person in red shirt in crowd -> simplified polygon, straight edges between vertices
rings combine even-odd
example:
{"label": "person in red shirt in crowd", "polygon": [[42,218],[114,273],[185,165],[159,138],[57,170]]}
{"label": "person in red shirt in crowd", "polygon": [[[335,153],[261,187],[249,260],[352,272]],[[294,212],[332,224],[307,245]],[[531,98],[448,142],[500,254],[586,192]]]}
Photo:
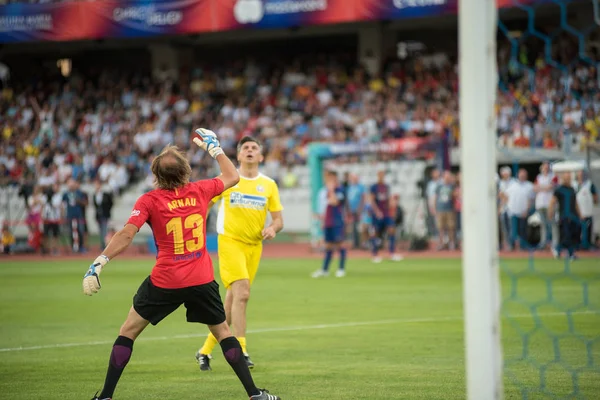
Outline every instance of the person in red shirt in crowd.
{"label": "person in red shirt in crowd", "polygon": [[517,136],[513,143],[515,147],[522,147],[522,148],[526,147],[530,147],[530,142],[528,138],[524,136],[520,131],[517,135]]}
{"label": "person in red shirt in crowd", "polygon": [[26,168],[23,161],[19,160],[20,161],[17,161],[13,168],[10,170],[9,175],[12,182],[16,183],[20,182]]}
{"label": "person in red shirt in crowd", "polygon": [[150,323],[156,325],[183,304],[187,310],[187,321],[206,324],[220,343],[225,357],[243,385],[251,400],[280,400],[280,398],[256,387],[247,365],[240,343],[230,332],[213,269],[211,258],[205,248],[206,218],[208,206],[212,199],[238,183],[239,175],[234,165],[224,153],[214,132],[206,129],[197,129],[194,142],[217,160],[222,174],[215,178],[190,183],[191,167],[184,155],[174,146],[168,146],[153,160],[151,169],[154,176],[156,189],[141,196],[137,201],[125,227],[115,234],[102,254],[92,264],[83,278],[83,290],[86,295],[97,293],[100,288],[99,274],[108,262],[127,248],[141,227],[147,222],[151,228],[158,250],[156,263],[149,277],[142,283],[133,299],[133,304],[112,349],[104,386],[101,393],[94,396],[93,400],[110,400],[123,371],[131,357],[134,341]]}
{"label": "person in red shirt in crowd", "polygon": [[543,140],[542,144],[544,149],[553,149],[557,148],[557,145],[550,132],[545,132],[543,138]]}
{"label": "person in red shirt in crowd", "polygon": [[27,242],[29,249],[35,253],[37,253],[40,251],[42,244],[42,233],[38,226],[32,228],[28,234],[28,240]]}

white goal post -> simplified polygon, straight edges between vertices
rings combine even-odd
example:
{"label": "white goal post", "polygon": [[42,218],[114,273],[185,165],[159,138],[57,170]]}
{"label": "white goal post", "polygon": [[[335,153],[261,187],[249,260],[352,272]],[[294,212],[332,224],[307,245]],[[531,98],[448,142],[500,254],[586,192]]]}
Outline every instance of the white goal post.
{"label": "white goal post", "polygon": [[463,299],[464,303],[467,394],[468,400],[499,400],[503,398],[502,370],[503,366],[500,333],[500,286],[498,254],[497,248],[498,242],[496,188],[495,178],[496,170],[496,130],[495,105],[497,86],[496,44],[497,20],[497,8],[495,0],[459,0],[459,73],[460,87],[461,161],[463,245]]}

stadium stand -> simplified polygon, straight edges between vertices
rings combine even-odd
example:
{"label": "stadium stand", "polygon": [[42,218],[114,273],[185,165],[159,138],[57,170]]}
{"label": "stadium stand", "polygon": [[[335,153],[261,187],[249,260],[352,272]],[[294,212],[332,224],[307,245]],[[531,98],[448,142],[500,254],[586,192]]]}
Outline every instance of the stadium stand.
{"label": "stadium stand", "polygon": [[[9,79],[3,87],[0,105],[3,128],[0,152],[0,181],[2,201],[11,205],[2,212],[3,219],[18,222],[27,218],[26,202],[16,200],[19,194],[27,198],[36,186],[47,188],[56,183],[63,186],[70,176],[78,179],[89,193],[95,179],[100,178],[117,197],[115,209],[120,210],[118,195],[133,184],[138,188],[150,189],[149,168],[152,155],[165,144],[172,143],[189,149],[189,134],[193,126],[208,126],[215,130],[228,154],[234,154],[236,141],[244,135],[256,135],[265,145],[266,155],[263,171],[281,184],[284,177],[295,189],[284,195],[308,213],[307,192],[306,145],[312,141],[374,143],[394,138],[426,137],[437,143],[446,130],[450,132],[450,147],[457,147],[460,141],[457,92],[458,86],[456,55],[449,51],[424,54],[407,60],[389,59],[381,74],[369,74],[365,68],[357,63],[355,54],[336,53],[264,58],[258,63],[249,59],[232,60],[223,66],[204,62],[189,71],[133,71],[122,65],[111,68],[76,68],[67,75],[35,82],[17,77]],[[600,94],[596,92],[595,67],[583,63],[570,63],[567,70],[552,69],[545,61],[545,48],[534,42],[522,41],[519,50],[520,61],[530,69],[519,68],[510,61],[511,43],[499,42],[498,145],[507,149],[532,148],[556,149],[568,152],[582,149],[587,143],[598,142]],[[196,179],[215,173],[213,161],[197,153],[189,152]],[[553,43],[552,54],[562,61],[572,58],[575,45],[569,37],[561,37]],[[597,60],[598,42],[593,35],[587,44],[590,57]],[[414,207],[410,194],[401,198],[408,210]],[[114,216],[123,219],[128,204]],[[372,171],[362,169],[366,177],[372,176]]]}

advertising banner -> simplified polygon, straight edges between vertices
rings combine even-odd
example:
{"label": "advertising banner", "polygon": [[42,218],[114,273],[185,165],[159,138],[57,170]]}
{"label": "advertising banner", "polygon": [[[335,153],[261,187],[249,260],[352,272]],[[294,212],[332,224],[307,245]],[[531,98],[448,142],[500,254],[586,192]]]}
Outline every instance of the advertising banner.
{"label": "advertising banner", "polygon": [[214,30],[214,19],[211,14],[212,0],[105,0],[101,1],[92,1],[40,4],[22,4],[16,3],[0,7],[0,43],[35,41],[66,41],[107,38],[127,38],[196,33]]}
{"label": "advertising banner", "polygon": [[356,2],[357,11],[357,15],[360,15],[362,20],[397,19],[401,19],[436,16],[446,14],[455,14],[458,9],[458,0],[365,0]]}
{"label": "advertising banner", "polygon": [[244,28],[279,28],[323,24],[329,24],[356,21],[357,17],[354,6],[357,0],[222,0],[216,2],[216,10],[217,30],[226,30]]}
{"label": "advertising banner", "polygon": [[407,137],[409,138],[393,139],[387,140],[382,142],[365,144],[353,143],[340,143],[332,144],[327,147],[325,153],[319,154],[322,158],[344,155],[372,153],[390,153],[394,154],[411,153],[426,149],[430,142],[430,138],[414,137]]}
{"label": "advertising banner", "polygon": [[[106,38],[127,38],[212,32],[239,29],[256,29],[279,28],[362,21],[403,19],[455,14],[458,9],[458,0],[103,0],[40,4],[14,3],[0,7],[0,43],[36,41],[59,41]],[[552,0],[497,0],[499,7],[526,7],[532,4],[544,3]]]}
{"label": "advertising banner", "polygon": [[84,33],[81,28],[82,17],[81,8],[73,3],[41,4],[28,4],[15,3],[0,7],[0,43],[35,41],[59,41],[84,39]]}
{"label": "advertising banner", "polygon": [[157,1],[139,0],[128,1],[116,0],[98,1],[81,3],[85,23],[81,25],[84,37],[91,38],[114,38],[119,37],[126,38],[195,33],[213,31],[210,8],[213,0],[161,0]]}

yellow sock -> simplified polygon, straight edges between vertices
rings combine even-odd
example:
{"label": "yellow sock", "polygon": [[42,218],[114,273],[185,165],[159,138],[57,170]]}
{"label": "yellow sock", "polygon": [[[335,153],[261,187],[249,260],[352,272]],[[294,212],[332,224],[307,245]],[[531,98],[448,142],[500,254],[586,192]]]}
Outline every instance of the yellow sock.
{"label": "yellow sock", "polygon": [[218,343],[218,342],[215,336],[211,333],[210,332],[203,346],[200,350],[200,354],[210,355],[212,352],[214,348]]}
{"label": "yellow sock", "polygon": [[244,354],[247,354],[246,339],[245,337],[239,337],[237,338],[242,348]]}

